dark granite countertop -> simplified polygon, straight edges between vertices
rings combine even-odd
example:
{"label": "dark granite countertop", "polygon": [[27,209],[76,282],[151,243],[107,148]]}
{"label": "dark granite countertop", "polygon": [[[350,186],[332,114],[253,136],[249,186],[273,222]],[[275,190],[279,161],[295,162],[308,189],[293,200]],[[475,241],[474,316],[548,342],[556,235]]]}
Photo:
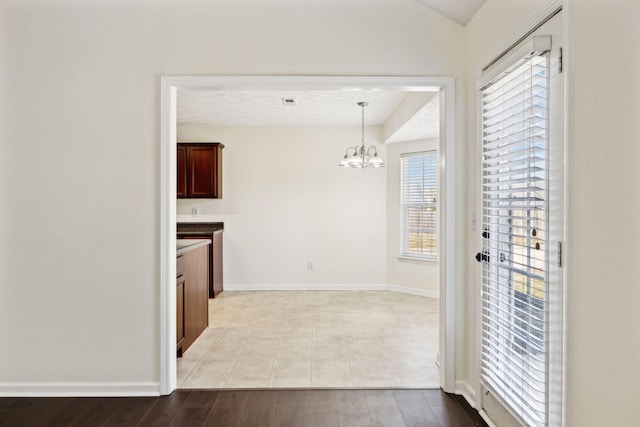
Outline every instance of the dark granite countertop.
{"label": "dark granite countertop", "polygon": [[222,231],[224,228],[224,222],[177,222],[177,233],[184,235],[192,234],[197,235],[202,235],[204,231],[204,233],[213,233],[217,231]]}

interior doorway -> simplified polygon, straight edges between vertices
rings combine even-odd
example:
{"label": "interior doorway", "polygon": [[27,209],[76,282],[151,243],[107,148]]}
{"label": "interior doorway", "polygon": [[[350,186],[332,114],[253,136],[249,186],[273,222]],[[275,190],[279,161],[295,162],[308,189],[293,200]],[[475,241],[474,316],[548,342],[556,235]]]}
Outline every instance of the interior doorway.
{"label": "interior doorway", "polygon": [[182,89],[197,90],[320,90],[367,91],[395,90],[414,91],[440,91],[440,105],[441,117],[439,154],[441,199],[439,216],[441,237],[439,247],[441,271],[440,278],[440,340],[439,344],[440,384],[446,391],[453,391],[454,365],[453,313],[455,278],[455,239],[454,226],[455,210],[454,201],[455,157],[454,84],[452,78],[406,77],[381,77],[377,78],[363,77],[164,77],[162,82],[161,229],[161,254],[162,258],[161,285],[161,392],[167,394],[176,389],[176,361],[174,344],[175,340],[175,299],[171,278],[175,277],[176,193],[175,176],[177,128],[177,92]]}

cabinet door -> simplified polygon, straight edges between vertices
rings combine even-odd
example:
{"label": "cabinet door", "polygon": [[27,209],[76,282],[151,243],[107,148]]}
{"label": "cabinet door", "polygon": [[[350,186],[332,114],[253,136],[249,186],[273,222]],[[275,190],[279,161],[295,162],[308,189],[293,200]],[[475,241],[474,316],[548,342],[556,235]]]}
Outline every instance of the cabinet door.
{"label": "cabinet door", "polygon": [[177,198],[222,198],[222,150],[225,146],[220,143],[178,143],[177,148]]}
{"label": "cabinet door", "polygon": [[219,198],[218,184],[218,147],[214,146],[189,146],[187,160],[190,170],[188,184],[188,197],[199,198]]}
{"label": "cabinet door", "polygon": [[183,198],[187,196],[187,147],[183,146],[178,146],[177,149],[177,198]]}
{"label": "cabinet door", "polygon": [[208,246],[203,246],[187,252],[184,255],[186,266],[185,274],[184,313],[185,337],[182,347],[182,351],[186,352],[191,345],[208,325],[208,262],[209,250]]}

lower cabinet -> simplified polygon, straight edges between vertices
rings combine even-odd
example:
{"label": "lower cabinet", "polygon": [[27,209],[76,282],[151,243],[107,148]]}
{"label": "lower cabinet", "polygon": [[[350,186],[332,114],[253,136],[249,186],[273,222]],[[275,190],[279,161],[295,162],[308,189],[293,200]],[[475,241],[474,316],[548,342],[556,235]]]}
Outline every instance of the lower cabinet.
{"label": "lower cabinet", "polygon": [[177,327],[177,353],[180,357],[193,343],[208,325],[208,293],[209,271],[209,244],[189,251],[177,257],[176,305]]}

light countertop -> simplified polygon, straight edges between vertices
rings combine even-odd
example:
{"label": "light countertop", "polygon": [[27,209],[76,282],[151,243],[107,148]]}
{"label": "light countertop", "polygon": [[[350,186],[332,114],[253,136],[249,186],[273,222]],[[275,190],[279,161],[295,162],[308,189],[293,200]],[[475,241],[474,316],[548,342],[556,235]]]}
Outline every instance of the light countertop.
{"label": "light countertop", "polygon": [[213,242],[209,239],[176,239],[176,256],[179,256],[191,250],[204,246],[207,246]]}

